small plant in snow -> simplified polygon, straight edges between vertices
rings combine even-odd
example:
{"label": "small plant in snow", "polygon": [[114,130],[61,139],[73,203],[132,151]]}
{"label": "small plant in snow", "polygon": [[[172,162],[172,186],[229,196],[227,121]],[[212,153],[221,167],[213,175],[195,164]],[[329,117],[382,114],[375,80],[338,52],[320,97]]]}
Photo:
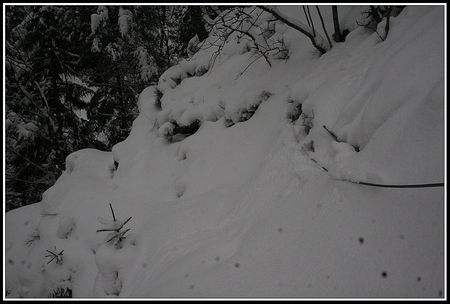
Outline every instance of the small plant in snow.
{"label": "small plant in snow", "polygon": [[46,263],[48,264],[52,262],[54,259],[56,264],[62,264],[63,260],[63,254],[64,250],[63,250],[58,253],[57,252],[56,247],[54,247],[54,251],[46,250],[49,254],[44,257],[50,258],[48,262]]}
{"label": "small plant in snow", "polygon": [[106,243],[113,243],[116,248],[122,248],[122,241],[126,238],[125,235],[130,229],[122,230],[125,225],[132,217],[130,217],[123,221],[116,219],[113,208],[111,204],[109,204],[111,211],[113,220],[109,220],[98,217],[99,222],[104,225],[104,228],[96,230],[99,232],[110,232],[106,238]]}
{"label": "small plant in snow", "polygon": [[71,289],[68,287],[64,288],[62,287],[58,287],[49,294],[49,297],[52,298],[72,298],[72,289]]}

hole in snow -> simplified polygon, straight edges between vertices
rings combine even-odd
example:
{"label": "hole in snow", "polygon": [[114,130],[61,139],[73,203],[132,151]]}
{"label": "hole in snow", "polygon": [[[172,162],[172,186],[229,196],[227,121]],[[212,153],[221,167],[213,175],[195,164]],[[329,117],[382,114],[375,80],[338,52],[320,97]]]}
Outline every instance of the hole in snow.
{"label": "hole in snow", "polygon": [[187,153],[186,151],[182,151],[178,153],[178,159],[181,160],[186,160],[187,158]]}
{"label": "hole in snow", "polygon": [[179,76],[177,77],[170,77],[171,80],[175,82],[176,85],[179,85],[183,79],[181,78],[183,77]]}
{"label": "hole in snow", "polygon": [[303,146],[306,151],[314,152],[315,150],[314,145],[314,141],[312,140],[304,144],[304,146]]}
{"label": "hole in snow", "polygon": [[383,278],[386,278],[387,276],[387,272],[385,271],[383,271],[381,275],[382,275]]}
{"label": "hole in snow", "polygon": [[183,184],[179,184],[175,186],[176,195],[179,199],[180,198],[184,195],[186,188],[187,187]]}
{"label": "hole in snow", "polygon": [[165,123],[160,127],[159,132],[160,136],[166,138],[169,143],[173,143],[178,142],[183,140],[187,137],[193,135],[199,129],[201,125],[201,121],[199,119],[195,119],[188,125],[180,125],[174,120]]}
{"label": "hole in snow", "polygon": [[286,115],[287,119],[292,123],[298,120],[300,116],[302,113],[302,104],[297,101],[292,100],[288,100],[289,106]]}

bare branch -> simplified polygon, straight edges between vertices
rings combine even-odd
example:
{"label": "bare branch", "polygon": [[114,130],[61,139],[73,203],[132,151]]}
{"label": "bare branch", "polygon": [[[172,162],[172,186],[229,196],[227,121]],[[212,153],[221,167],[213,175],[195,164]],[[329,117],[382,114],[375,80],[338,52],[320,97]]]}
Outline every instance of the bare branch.
{"label": "bare branch", "polygon": [[110,202],[109,204],[112,214],[113,220],[116,221],[115,215],[111,204]]}
{"label": "bare branch", "polygon": [[292,28],[296,29],[297,30],[308,37],[315,48],[322,54],[326,53],[327,49],[322,46],[318,44],[316,40],[314,35],[312,34],[299,24],[297,24],[290,20],[275,8],[270,8],[263,6],[257,6],[260,8],[265,11],[270,13],[279,20]]}
{"label": "bare branch", "polygon": [[306,19],[309,27],[311,27],[311,24],[308,16],[304,5],[302,5],[302,6],[304,13]]}
{"label": "bare branch", "polygon": [[329,36],[325,26],[324,21],[322,15],[318,6],[316,4],[316,8],[321,21],[321,24],[327,38],[328,42],[330,46],[330,50],[332,47],[332,43]]}
{"label": "bare branch", "polygon": [[306,6],[307,8],[308,15],[311,23],[311,27],[313,32],[313,36],[316,37],[316,34],[313,20],[312,19],[310,11],[309,6]]}

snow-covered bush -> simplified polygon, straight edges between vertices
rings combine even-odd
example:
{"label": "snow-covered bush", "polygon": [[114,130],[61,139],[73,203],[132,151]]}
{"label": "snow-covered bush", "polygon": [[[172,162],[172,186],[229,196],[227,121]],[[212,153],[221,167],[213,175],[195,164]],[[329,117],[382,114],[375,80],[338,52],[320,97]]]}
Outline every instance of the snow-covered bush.
{"label": "snow-covered bush", "polygon": [[200,42],[198,35],[195,35],[188,43],[187,50],[188,56],[191,57],[199,50],[199,46]]}
{"label": "snow-covered bush", "polygon": [[141,80],[146,82],[150,80],[153,75],[157,73],[156,66],[154,62],[154,60],[149,54],[146,48],[139,46],[135,52],[136,57],[137,55],[139,69],[140,73],[140,78]]}
{"label": "snow-covered bush", "polygon": [[120,28],[120,32],[122,36],[122,37],[127,35],[128,34],[130,25],[132,21],[132,14],[130,10],[126,9],[123,9],[122,6],[119,10],[118,24]]}
{"label": "snow-covered bush", "polygon": [[243,122],[249,120],[254,114],[262,102],[266,101],[272,94],[271,93],[266,91],[262,91],[253,101],[251,104],[234,112],[225,114],[224,121],[224,123],[226,127],[230,127],[239,122]]}
{"label": "snow-covered bush", "polygon": [[95,13],[91,15],[91,30],[93,34],[95,34],[102,23],[108,19],[108,9],[104,6],[99,6],[95,15]]}
{"label": "snow-covered bush", "polygon": [[207,67],[203,65],[199,65],[195,70],[195,75],[199,77],[203,75],[208,72],[208,68]]}
{"label": "snow-covered bush", "polygon": [[172,140],[174,133],[173,129],[174,131],[175,125],[171,122],[167,121],[163,125],[162,124],[158,130],[158,135],[161,137],[166,138],[170,143]]}

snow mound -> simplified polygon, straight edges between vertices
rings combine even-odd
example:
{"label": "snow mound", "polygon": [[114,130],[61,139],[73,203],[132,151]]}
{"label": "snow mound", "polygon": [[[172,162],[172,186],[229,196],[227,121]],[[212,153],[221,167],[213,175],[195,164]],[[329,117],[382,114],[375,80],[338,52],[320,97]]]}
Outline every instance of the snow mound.
{"label": "snow mound", "polygon": [[[443,208],[444,188],[391,189],[374,188],[347,182],[358,181],[401,184],[443,182],[444,136],[443,12],[440,6],[407,6],[398,17],[392,18],[389,36],[382,42],[377,34],[354,24],[366,7],[342,7],[340,18],[350,32],[343,43],[337,43],[324,55],[318,56],[307,37],[279,22],[270,23],[265,13],[258,22],[269,31],[255,32],[259,39],[283,40],[288,50],[288,59],[269,58],[271,66],[262,58],[257,60],[249,42],[231,35],[218,57],[208,43],[217,39],[213,32],[206,41],[197,43],[198,52],[163,73],[157,86],[147,87],[138,98],[139,114],[127,139],[113,147],[112,153],[86,149],[68,155],[65,171],[53,187],[46,191],[41,202],[7,212],[5,219],[6,292],[9,297],[47,297],[59,289],[71,291],[73,297],[223,298],[276,297],[442,297],[444,288]],[[301,7],[282,7],[284,14],[303,16]],[[323,15],[330,30],[330,10],[323,9]],[[48,263],[49,251],[63,256]]]}

